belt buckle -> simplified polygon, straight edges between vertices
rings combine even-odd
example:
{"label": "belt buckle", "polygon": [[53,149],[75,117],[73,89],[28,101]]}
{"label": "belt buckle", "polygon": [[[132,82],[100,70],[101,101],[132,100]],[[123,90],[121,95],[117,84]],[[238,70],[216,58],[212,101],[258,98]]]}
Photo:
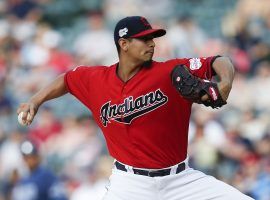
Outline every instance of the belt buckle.
{"label": "belt buckle", "polygon": [[170,174],[171,169],[167,169],[165,170],[159,170],[149,171],[148,176],[152,177],[161,176],[165,176]]}
{"label": "belt buckle", "polygon": [[153,173],[156,171],[148,171],[148,176],[150,177],[154,177],[155,174]]}
{"label": "belt buckle", "polygon": [[134,169],[136,170],[133,169],[135,174],[144,175],[144,176],[153,177],[158,176],[156,175],[160,172],[157,170],[142,170]]}

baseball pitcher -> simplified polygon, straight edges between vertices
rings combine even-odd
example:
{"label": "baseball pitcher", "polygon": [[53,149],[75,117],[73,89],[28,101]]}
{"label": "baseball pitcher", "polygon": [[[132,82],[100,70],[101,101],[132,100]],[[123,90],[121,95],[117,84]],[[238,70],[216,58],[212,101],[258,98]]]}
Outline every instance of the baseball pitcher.
{"label": "baseball pitcher", "polygon": [[[219,108],[225,105],[232,86],[234,71],[233,65],[227,57],[218,56],[199,58],[180,58],[159,62],[152,60],[155,48],[154,38],[160,37],[166,34],[165,29],[154,29],[144,17],[138,16],[131,16],[120,20],[115,27],[114,38],[119,57],[119,62],[110,66],[80,66],[61,75],[49,85],[35,94],[29,101],[20,105],[17,112],[22,115],[22,123],[30,125],[40,106],[46,101],[70,93],[74,96],[90,110],[104,135],[110,154],[115,160],[107,192],[103,199],[108,200],[204,200],[208,199],[227,200],[233,199],[242,200],[252,199],[234,188],[210,176],[189,167],[187,151],[188,139],[188,130],[192,104],[197,103],[214,108]],[[220,82],[213,82],[212,77],[217,75]]]}

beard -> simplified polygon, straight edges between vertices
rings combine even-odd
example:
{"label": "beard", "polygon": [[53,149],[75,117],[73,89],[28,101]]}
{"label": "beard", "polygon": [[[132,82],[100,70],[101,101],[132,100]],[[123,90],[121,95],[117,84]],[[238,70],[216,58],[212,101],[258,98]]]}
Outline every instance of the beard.
{"label": "beard", "polygon": [[150,68],[152,64],[153,59],[152,61],[152,59],[149,60],[144,62],[142,66],[142,67],[146,68]]}

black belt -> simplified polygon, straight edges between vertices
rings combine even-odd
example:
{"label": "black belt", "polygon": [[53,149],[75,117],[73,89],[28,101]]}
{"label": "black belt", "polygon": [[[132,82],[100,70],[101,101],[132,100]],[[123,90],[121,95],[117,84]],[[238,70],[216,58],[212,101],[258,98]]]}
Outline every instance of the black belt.
{"label": "black belt", "polygon": [[[163,169],[159,170],[145,170],[137,168],[132,168],[133,173],[136,174],[146,176],[153,177],[162,176],[166,176],[171,174],[171,172],[172,168]],[[184,162],[178,164],[175,174],[177,174],[185,170],[186,168],[186,166]],[[114,163],[117,169],[120,170],[127,172],[128,171],[125,166],[121,163],[117,161]]]}

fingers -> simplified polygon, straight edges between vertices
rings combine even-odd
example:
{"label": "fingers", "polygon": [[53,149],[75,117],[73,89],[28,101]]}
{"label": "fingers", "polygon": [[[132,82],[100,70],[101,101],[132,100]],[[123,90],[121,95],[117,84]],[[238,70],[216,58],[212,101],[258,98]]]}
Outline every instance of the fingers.
{"label": "fingers", "polygon": [[30,104],[29,116],[28,114],[27,118],[27,122],[30,124],[31,124],[34,118],[36,111],[36,109],[34,105],[32,104]]}
{"label": "fingers", "polygon": [[209,99],[209,95],[207,94],[206,94],[201,97],[201,101],[207,101]]}
{"label": "fingers", "polygon": [[221,96],[224,101],[225,101],[227,100],[232,87],[231,86],[230,84],[222,82],[221,82],[219,83],[218,84],[218,89]]}
{"label": "fingers", "polygon": [[34,105],[30,105],[30,115],[33,116],[35,115],[35,109]]}
{"label": "fingers", "polygon": [[20,104],[17,110],[17,112],[18,116],[21,112],[23,112],[25,105],[24,104],[26,103],[21,103],[23,104]]}
{"label": "fingers", "polygon": [[30,105],[27,103],[21,103],[18,108],[17,111],[17,113],[18,115],[23,112],[22,117],[23,120],[26,120],[27,114],[30,110]]}
{"label": "fingers", "polygon": [[[23,124],[24,125],[30,125],[32,122],[34,118],[36,112],[35,110],[35,106],[31,103],[21,103],[18,108],[17,110],[17,114],[20,115],[21,121]],[[20,114],[21,113],[23,114]]]}

